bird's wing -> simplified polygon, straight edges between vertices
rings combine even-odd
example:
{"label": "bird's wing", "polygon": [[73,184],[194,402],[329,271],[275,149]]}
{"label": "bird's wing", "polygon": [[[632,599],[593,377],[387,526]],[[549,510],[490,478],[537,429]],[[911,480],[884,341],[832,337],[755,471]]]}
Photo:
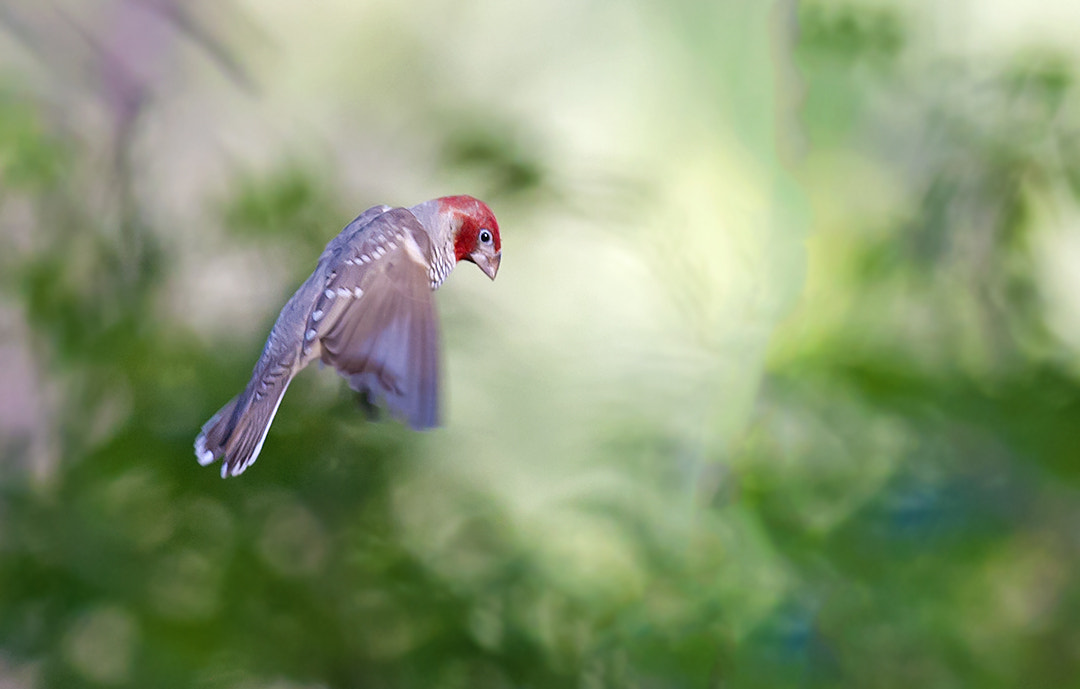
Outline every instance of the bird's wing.
{"label": "bird's wing", "polygon": [[349,243],[355,241],[356,237],[374,220],[391,209],[389,205],[379,205],[368,208],[342,229],[342,231],[329,242],[320,258],[320,261],[328,259],[345,249]]}
{"label": "bird's wing", "polygon": [[304,337],[304,348],[309,351],[316,342],[321,345],[321,359],[349,380],[351,387],[381,400],[392,413],[419,430],[437,425],[439,412],[439,331],[429,275],[430,243],[421,223],[406,209],[393,209],[378,216],[360,233],[328,258],[326,282],[310,313]]}

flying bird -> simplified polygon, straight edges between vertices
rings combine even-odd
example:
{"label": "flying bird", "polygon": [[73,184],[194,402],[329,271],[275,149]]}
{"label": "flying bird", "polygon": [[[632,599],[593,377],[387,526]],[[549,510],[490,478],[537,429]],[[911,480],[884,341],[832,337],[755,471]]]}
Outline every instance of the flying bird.
{"label": "flying bird", "polygon": [[501,242],[498,224],[488,205],[466,195],[441,197],[408,208],[380,205],[364,211],[327,244],[314,271],[282,308],[245,389],[204,424],[194,443],[196,457],[203,466],[222,459],[221,477],[237,476],[256,460],[285,391],[295,375],[315,359],[334,367],[364,399],[377,401],[416,430],[438,426],[440,371],[439,332],[433,294],[459,261],[471,261],[494,281],[501,261]]}

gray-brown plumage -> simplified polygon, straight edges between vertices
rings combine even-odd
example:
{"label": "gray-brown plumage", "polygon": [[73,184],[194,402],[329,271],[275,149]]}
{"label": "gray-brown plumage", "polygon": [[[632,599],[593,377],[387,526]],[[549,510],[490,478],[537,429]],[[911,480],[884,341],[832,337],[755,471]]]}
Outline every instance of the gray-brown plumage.
{"label": "gray-brown plumage", "polygon": [[317,358],[336,369],[353,387],[417,430],[438,425],[440,373],[439,333],[433,293],[460,259],[472,261],[494,280],[502,255],[498,224],[487,205],[467,195],[436,199],[410,208],[373,207],[364,212],[327,245],[315,270],[284,306],[269,335],[247,387],[204,425],[195,442],[196,457],[205,465],[222,458],[222,477],[240,474],[258,457],[268,430],[292,377]]}

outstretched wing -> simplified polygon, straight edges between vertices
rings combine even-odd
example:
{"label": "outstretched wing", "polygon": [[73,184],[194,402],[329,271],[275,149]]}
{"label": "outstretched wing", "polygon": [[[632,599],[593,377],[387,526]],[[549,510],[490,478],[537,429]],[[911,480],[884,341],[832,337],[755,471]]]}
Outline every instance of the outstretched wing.
{"label": "outstretched wing", "polygon": [[393,414],[418,429],[436,426],[439,419],[439,332],[428,270],[431,252],[427,234],[414,216],[406,209],[393,209],[378,216],[349,242],[337,248],[329,260],[326,283],[308,319],[304,345],[306,352],[317,343],[321,346],[320,358],[348,379],[352,388],[382,402]]}

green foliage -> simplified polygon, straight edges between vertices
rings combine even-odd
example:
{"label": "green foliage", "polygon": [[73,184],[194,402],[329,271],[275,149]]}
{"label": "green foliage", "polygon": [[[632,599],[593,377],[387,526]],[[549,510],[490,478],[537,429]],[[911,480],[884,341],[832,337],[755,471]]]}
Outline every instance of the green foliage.
{"label": "green foliage", "polygon": [[502,197],[534,193],[545,185],[547,178],[539,156],[520,141],[521,137],[514,135],[504,127],[498,127],[486,122],[476,122],[469,128],[452,132],[448,137],[441,153],[442,164],[452,170],[462,170],[478,174],[482,180],[479,184],[489,192],[485,197]]}
{"label": "green foliage", "polygon": [[267,174],[256,173],[238,174],[234,189],[228,194],[223,213],[226,225],[241,237],[270,239],[296,244],[308,252],[318,251],[326,241],[326,227],[341,224],[341,218],[348,214],[340,211],[340,204],[330,181],[311,172],[302,164],[291,163],[280,166]]}
{"label": "green foliage", "polygon": [[19,97],[15,90],[10,87],[0,91],[0,149],[3,153],[0,163],[0,179],[8,190],[29,189],[42,190],[59,181],[62,177],[67,152],[62,142],[47,133],[34,107]]}
{"label": "green foliage", "polygon": [[903,18],[899,10],[888,5],[875,6],[859,6],[854,4],[807,2],[799,6],[800,48],[808,54],[831,58],[842,67],[866,64],[878,67],[883,67],[895,61],[903,48],[905,35]]}

